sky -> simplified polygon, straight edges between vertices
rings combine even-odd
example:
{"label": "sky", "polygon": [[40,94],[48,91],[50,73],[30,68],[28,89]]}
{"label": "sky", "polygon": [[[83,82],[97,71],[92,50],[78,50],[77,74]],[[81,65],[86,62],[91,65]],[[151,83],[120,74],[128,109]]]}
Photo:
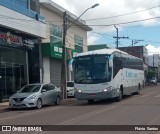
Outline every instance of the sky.
{"label": "sky", "polygon": [[134,46],[140,46],[142,45],[147,47],[149,56],[150,55],[156,54],[160,54],[160,0],[51,0],[53,1],[77,16],[79,16],[88,8],[97,3],[100,5],[92,9],[87,10],[83,16],[81,16],[81,19],[85,20],[87,24],[88,25],[94,29],[90,32],[88,32],[88,45],[102,44],[106,44],[110,47],[115,48],[116,46],[116,39],[112,37],[117,36],[116,29],[118,27],[118,31],[119,37],[128,37],[128,39],[119,39],[119,47],[124,47],[133,45],[132,44],[132,39],[134,43],[135,42]]}

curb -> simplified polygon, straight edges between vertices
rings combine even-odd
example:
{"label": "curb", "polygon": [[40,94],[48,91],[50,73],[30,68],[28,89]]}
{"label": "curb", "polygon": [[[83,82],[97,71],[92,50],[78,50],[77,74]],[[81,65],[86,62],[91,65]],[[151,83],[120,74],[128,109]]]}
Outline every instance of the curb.
{"label": "curb", "polygon": [[9,106],[9,102],[2,102],[1,104],[0,102],[0,107],[3,106]]}
{"label": "curb", "polygon": [[61,104],[65,104],[70,103],[68,104],[75,102],[77,100],[74,98],[66,98],[68,99],[63,99],[61,103]]}

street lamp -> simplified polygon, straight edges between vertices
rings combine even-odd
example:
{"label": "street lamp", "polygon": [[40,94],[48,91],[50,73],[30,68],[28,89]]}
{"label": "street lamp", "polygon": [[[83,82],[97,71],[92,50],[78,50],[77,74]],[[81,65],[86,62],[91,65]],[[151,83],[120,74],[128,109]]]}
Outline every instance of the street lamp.
{"label": "street lamp", "polygon": [[94,8],[100,4],[94,4],[94,5],[86,9],[80,16],[75,19],[73,23],[68,26],[67,21],[67,15],[66,10],[63,14],[63,37],[62,52],[62,59],[61,74],[61,83],[60,87],[61,85],[61,90],[63,95],[63,99],[66,99],[67,98],[66,85],[66,78],[67,80],[66,75],[67,77],[66,72],[66,37],[67,31],[71,26],[74,22],[78,21],[79,18],[86,12],[90,9]]}
{"label": "street lamp", "polygon": [[[69,29],[72,25],[73,23],[77,21],[78,21],[79,18],[90,9],[94,8],[98,6],[99,6],[98,2],[97,4],[95,4],[92,6],[86,9],[80,16],[76,18],[74,22],[68,26],[67,29]],[[66,32],[67,32],[67,31],[66,30]]]}
{"label": "street lamp", "polygon": [[135,44],[136,44],[141,41],[145,41],[143,40],[132,40],[132,48],[134,43]]}
{"label": "street lamp", "polygon": [[76,21],[86,12],[90,9],[94,8],[98,6],[99,6],[98,2],[97,4],[95,4],[92,6],[86,9],[76,20]]}

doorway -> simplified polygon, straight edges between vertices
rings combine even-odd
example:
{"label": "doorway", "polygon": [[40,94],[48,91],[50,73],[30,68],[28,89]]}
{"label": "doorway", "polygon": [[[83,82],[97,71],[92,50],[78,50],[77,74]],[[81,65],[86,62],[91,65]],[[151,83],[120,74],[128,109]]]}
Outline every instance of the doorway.
{"label": "doorway", "polygon": [[1,81],[0,88],[2,96],[2,101],[5,101],[7,99],[16,92],[25,84],[27,83],[27,74],[26,57],[26,52],[22,50],[10,49],[6,48],[2,48],[0,49],[1,65]]}

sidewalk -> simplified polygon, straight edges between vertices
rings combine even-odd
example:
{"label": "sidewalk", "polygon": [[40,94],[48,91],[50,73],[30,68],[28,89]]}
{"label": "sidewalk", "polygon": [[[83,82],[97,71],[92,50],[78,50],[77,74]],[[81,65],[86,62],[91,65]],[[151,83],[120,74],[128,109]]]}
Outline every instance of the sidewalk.
{"label": "sidewalk", "polygon": [[0,107],[3,106],[9,106],[9,102],[2,102],[1,104],[0,102]]}
{"label": "sidewalk", "polygon": [[76,101],[78,99],[74,98],[66,98],[68,99],[63,99],[61,103],[63,104],[72,103]]}

